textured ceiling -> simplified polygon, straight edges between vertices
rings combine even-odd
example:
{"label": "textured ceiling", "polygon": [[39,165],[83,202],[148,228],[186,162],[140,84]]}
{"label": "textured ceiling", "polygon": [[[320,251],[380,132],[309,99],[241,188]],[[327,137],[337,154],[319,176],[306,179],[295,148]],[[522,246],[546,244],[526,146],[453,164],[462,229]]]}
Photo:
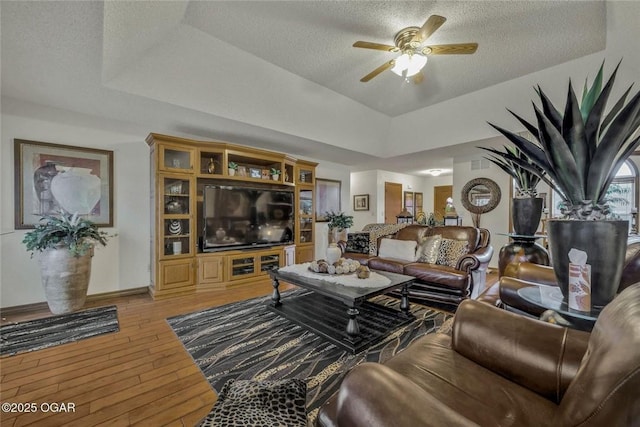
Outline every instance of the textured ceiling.
{"label": "textured ceiling", "polygon": [[[623,71],[633,74],[640,66],[639,50],[630,48],[639,39],[640,2],[564,1],[419,1],[415,2],[319,1],[173,1],[45,2],[1,1],[2,98],[46,106],[110,120],[110,127],[123,129],[139,138],[149,131],[232,141],[362,168],[370,167],[407,172],[433,167],[447,167],[447,156],[457,151],[441,148],[495,136],[485,121],[506,116],[504,106],[517,108],[516,98],[527,108],[533,84],[569,74],[580,79],[603,59],[590,54],[606,50],[615,62],[624,56]],[[432,56],[425,68],[425,81],[419,85],[408,84],[389,71],[364,84],[359,79],[394,56],[389,53],[350,47],[357,39],[392,45],[394,33],[407,26],[420,26],[432,14],[444,15],[448,20],[428,41],[433,44],[478,42],[477,54]]]}
{"label": "textured ceiling", "polygon": [[[604,2],[493,1],[343,2],[190,2],[183,22],[232,45],[392,117],[427,106],[604,49],[606,16]],[[410,26],[421,26],[432,13],[448,18],[429,40],[429,44],[477,42],[480,46],[474,55],[449,55],[431,56],[425,70],[425,80],[421,85],[408,84],[388,70],[368,83],[359,82],[360,78],[398,54],[351,47],[355,41],[361,40],[393,45],[393,37],[401,29]]]}

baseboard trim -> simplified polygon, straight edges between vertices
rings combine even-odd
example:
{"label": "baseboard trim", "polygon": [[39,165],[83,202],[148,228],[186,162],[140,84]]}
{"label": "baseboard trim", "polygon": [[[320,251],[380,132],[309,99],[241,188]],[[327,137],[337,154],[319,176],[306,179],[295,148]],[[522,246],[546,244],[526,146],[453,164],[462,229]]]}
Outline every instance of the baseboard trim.
{"label": "baseboard trim", "polygon": [[[28,314],[38,312],[45,310],[48,310],[48,306],[46,302],[40,302],[29,304],[0,308],[3,317]],[[87,295],[86,302],[94,302],[107,299],[143,294],[148,294],[148,287],[142,287],[138,288],[135,288],[90,295]]]}

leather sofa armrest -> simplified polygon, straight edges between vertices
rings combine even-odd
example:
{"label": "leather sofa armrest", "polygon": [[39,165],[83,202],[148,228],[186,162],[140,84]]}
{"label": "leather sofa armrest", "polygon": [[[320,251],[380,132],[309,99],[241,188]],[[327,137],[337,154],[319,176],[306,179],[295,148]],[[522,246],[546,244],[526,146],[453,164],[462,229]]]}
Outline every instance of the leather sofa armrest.
{"label": "leather sofa armrest", "polygon": [[443,404],[406,377],[381,364],[373,363],[364,363],[351,370],[342,383],[338,394],[337,411],[337,425],[353,427],[386,427],[390,426],[405,427],[476,426],[477,425]]}
{"label": "leather sofa armrest", "polygon": [[499,286],[499,296],[502,303],[509,307],[514,308],[535,317],[539,317],[546,309],[528,302],[518,295],[518,290],[529,287],[533,287],[548,286],[506,276],[500,277]]}
{"label": "leather sofa armrest", "polygon": [[516,314],[474,300],[466,300],[461,303],[456,313],[453,327],[452,348],[457,352],[476,363],[553,401],[559,403],[572,379],[576,374],[586,350],[590,334],[585,332],[566,328]]}
{"label": "leather sofa armrest", "polygon": [[491,259],[493,255],[493,247],[491,245],[480,248],[474,252],[465,255],[459,258],[456,265],[456,269],[469,272],[475,270],[476,270],[482,266],[487,266]]}
{"label": "leather sofa armrest", "polygon": [[511,264],[505,270],[505,275],[526,281],[551,286],[558,286],[557,280],[554,271],[552,267],[526,262],[521,262],[523,263]]}

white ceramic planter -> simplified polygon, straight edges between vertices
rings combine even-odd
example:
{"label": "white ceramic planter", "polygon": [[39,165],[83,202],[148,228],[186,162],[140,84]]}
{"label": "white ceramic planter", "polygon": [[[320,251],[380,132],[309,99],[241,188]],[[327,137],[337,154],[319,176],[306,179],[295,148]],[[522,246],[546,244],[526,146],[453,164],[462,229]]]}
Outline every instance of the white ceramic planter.
{"label": "white ceramic planter", "polygon": [[84,305],[86,299],[91,272],[91,259],[93,255],[93,247],[85,255],[76,257],[72,255],[67,247],[57,248],[47,249],[42,252],[39,259],[42,283],[50,310],[54,314],[62,314],[71,312],[81,309]]}

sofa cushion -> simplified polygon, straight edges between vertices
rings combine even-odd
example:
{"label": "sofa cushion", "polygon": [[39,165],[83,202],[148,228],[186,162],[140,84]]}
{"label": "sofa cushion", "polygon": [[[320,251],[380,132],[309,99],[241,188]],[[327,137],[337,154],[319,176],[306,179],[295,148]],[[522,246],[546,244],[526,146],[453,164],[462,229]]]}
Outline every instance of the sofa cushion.
{"label": "sofa cushion", "polygon": [[452,267],[456,267],[458,259],[469,252],[467,240],[457,240],[445,238],[442,238],[438,256],[436,263],[442,265],[446,265]]}
{"label": "sofa cushion", "polygon": [[416,263],[404,264],[404,270],[399,272],[404,274],[416,277],[417,281],[445,286],[450,288],[463,290],[467,288],[469,284],[469,273],[458,270],[452,267],[434,264]]}
{"label": "sofa cushion", "polygon": [[444,238],[455,240],[466,240],[468,243],[469,252],[475,252],[480,242],[480,229],[468,226],[438,226],[430,228],[427,235],[433,235],[440,234]]}
{"label": "sofa cushion", "polygon": [[422,241],[418,246],[416,253],[418,262],[423,262],[431,264],[435,264],[438,258],[439,251],[441,243],[442,238],[441,234],[432,236],[425,237]]}
{"label": "sofa cushion", "polygon": [[399,240],[413,240],[416,242],[422,241],[429,231],[429,227],[427,227],[420,225],[409,225],[401,229],[396,233],[395,238]]}
{"label": "sofa cushion", "polygon": [[374,257],[369,259],[367,266],[371,269],[376,270],[380,270],[394,273],[403,274],[404,268],[407,264],[410,264],[410,262],[397,259],[385,258],[378,257]]}
{"label": "sofa cushion", "polygon": [[412,262],[416,260],[416,252],[417,242],[413,240],[401,240],[385,238],[381,240],[381,244],[377,255],[382,258],[392,258]]}

